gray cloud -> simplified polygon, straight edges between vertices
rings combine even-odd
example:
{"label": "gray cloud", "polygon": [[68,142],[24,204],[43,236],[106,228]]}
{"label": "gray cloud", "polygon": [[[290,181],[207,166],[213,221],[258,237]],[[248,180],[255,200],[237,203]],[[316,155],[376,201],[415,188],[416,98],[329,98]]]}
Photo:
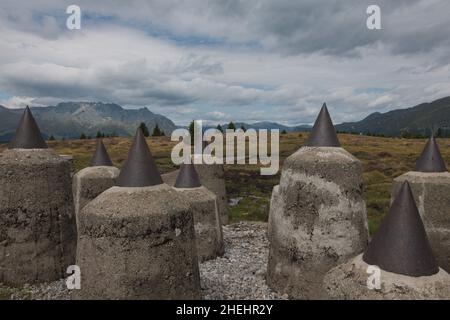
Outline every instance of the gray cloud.
{"label": "gray cloud", "polygon": [[68,1],[39,0],[31,2],[5,0],[0,3],[0,67],[0,92],[10,95],[2,103],[18,107],[26,103],[41,105],[67,100],[91,100],[112,101],[131,107],[143,105],[169,116],[181,124],[197,117],[216,122],[223,118],[248,121],[271,120],[292,124],[312,122],[322,102],[327,101],[336,122],[360,119],[371,112],[409,106],[449,94],[450,48],[448,16],[450,2],[443,0],[417,0],[375,1],[381,6],[383,30],[370,32],[366,27],[366,8],[373,1],[301,0],[257,1],[241,0],[216,1],[208,0],[176,1],[172,0],[148,1],[143,0],[96,2],[84,0],[77,1],[83,12],[82,31],[69,31],[64,28]]}
{"label": "gray cloud", "polygon": [[[196,0],[188,1],[166,0],[143,0],[96,2],[85,0],[78,0],[79,5],[88,18],[97,17],[91,21],[87,21],[87,25],[96,23],[103,18],[114,19],[118,22],[140,28],[163,36],[178,38],[205,37],[224,41],[230,44],[257,44],[270,51],[291,54],[320,52],[331,55],[354,54],[357,48],[381,43],[392,48],[393,53],[413,53],[426,51],[449,44],[448,34],[450,30],[447,16],[450,11],[450,2],[443,0],[380,0],[376,1],[362,0],[304,0],[300,1],[284,0],[273,1],[269,0]],[[3,10],[2,18],[15,27],[22,30],[38,32],[47,37],[55,37],[59,26],[64,20],[65,2],[46,0],[34,1],[30,3],[17,3],[17,1],[6,0],[0,5]],[[365,26],[367,6],[375,3],[381,7],[382,13],[383,30],[378,32],[369,31]]]}

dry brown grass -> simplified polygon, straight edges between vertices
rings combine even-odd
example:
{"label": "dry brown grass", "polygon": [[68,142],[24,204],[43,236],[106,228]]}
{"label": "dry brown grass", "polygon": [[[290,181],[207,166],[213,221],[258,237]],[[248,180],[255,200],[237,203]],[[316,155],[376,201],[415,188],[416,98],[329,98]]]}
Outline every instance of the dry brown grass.
{"label": "dry brown grass", "polygon": [[[388,209],[390,200],[390,191],[392,180],[396,177],[414,168],[414,164],[426,141],[422,139],[405,139],[372,137],[342,134],[339,137],[343,147],[362,161],[364,170],[365,198],[367,203],[370,229],[373,232]],[[278,183],[279,175],[269,177],[259,175],[259,166],[241,165],[226,165],[227,189],[231,198],[242,197],[240,204],[232,208],[232,221],[244,219],[259,220],[266,220],[271,191],[273,186]],[[78,140],[56,141],[49,142],[49,146],[53,148],[60,154],[73,155],[76,170],[84,168],[88,165],[95,146],[95,139],[90,140]],[[147,139],[153,154],[161,171],[166,172],[173,170],[175,166],[171,163],[170,156],[171,149],[176,143],[165,137],[152,137]],[[128,150],[131,144],[131,139],[121,138],[105,138],[104,142],[115,165],[120,167],[126,158]],[[280,160],[282,161],[301,147],[309,134],[299,132],[280,135]],[[450,164],[450,139],[438,139],[442,154],[447,164]],[[4,150],[6,145],[0,145],[0,151]]]}

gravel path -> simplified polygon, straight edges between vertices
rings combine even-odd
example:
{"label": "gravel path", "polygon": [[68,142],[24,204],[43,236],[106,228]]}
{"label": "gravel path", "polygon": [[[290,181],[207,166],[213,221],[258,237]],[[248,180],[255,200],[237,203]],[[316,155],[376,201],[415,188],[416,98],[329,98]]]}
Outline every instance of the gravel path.
{"label": "gravel path", "polygon": [[70,291],[67,289],[66,284],[64,279],[58,281],[50,283],[45,283],[37,285],[26,285],[22,288],[10,288],[0,285],[0,299],[23,300],[70,300]]}
{"label": "gravel path", "polygon": [[[288,296],[280,296],[268,288],[265,282],[265,277],[268,254],[268,242],[266,234],[267,224],[255,222],[242,222],[222,227],[225,244],[225,255],[217,259],[204,262],[200,266],[201,285],[204,299],[272,299],[286,299]],[[0,285],[0,299],[58,299],[63,300],[70,299],[70,292],[66,289],[65,280],[60,280],[52,283],[31,286],[27,285],[20,289],[13,289]]]}
{"label": "gravel path", "polygon": [[225,256],[205,262],[200,265],[200,270],[201,282],[204,299],[235,299],[239,300],[248,299],[286,299],[288,296],[281,296],[271,290],[265,283],[265,277],[267,264],[268,254],[267,224],[255,222],[242,222],[222,227],[225,244]]}

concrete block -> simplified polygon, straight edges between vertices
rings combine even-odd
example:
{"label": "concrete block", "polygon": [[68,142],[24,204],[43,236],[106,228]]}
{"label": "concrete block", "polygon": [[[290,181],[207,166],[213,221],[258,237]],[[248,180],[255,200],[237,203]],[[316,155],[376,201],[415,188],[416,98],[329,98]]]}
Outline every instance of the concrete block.
{"label": "concrete block", "polygon": [[270,247],[267,280],[270,287],[279,292],[288,294],[292,299],[317,299],[326,298],[326,293],[322,288],[323,277],[330,269],[364,251],[368,242],[368,230],[365,203],[363,199],[362,168],[360,161],[342,148],[332,147],[303,147],[285,160],[279,186],[274,187],[269,217],[269,235]]}
{"label": "concrete block", "polygon": [[9,149],[0,154],[0,282],[14,286],[58,280],[66,276],[67,266],[75,264],[76,240],[76,223],[73,204],[69,162],[55,154],[51,149]]}
{"label": "concrete block", "polygon": [[224,247],[222,231],[222,226],[220,222],[220,218],[218,212],[216,197],[213,193],[202,186],[197,188],[175,188],[175,190],[184,196],[189,203],[190,203],[194,218],[194,224],[196,235],[197,250],[200,262],[216,258],[224,254]]}
{"label": "concrete block", "polygon": [[84,206],[97,197],[101,193],[115,185],[117,179],[119,175],[120,170],[112,166],[97,166],[95,167],[88,167],[81,170],[74,175],[73,180],[73,191],[76,217],[78,217],[80,211]]}
{"label": "concrete block", "polygon": [[102,193],[82,209],[79,216],[79,234],[77,254],[77,263],[80,267],[82,276],[81,289],[77,293],[77,298],[88,299],[201,299],[198,262],[193,217],[190,205],[185,198],[165,183],[147,187],[113,187]]}
{"label": "concrete block", "polygon": [[[225,225],[229,223],[229,212],[228,199],[226,189],[224,174],[224,170],[223,165],[218,165],[196,164],[195,168],[200,178],[202,185],[214,193],[217,197],[218,209],[222,224]],[[161,175],[164,182],[171,186],[174,185],[179,172],[179,170],[174,171]]]}
{"label": "concrete block", "polygon": [[324,288],[331,299],[348,300],[397,300],[450,299],[450,276],[445,270],[440,269],[438,273],[428,276],[415,277],[397,274],[381,270],[380,277],[380,287],[370,289],[367,284],[368,280],[373,284],[372,280],[367,278],[373,274],[373,270],[368,274],[368,269],[369,265],[362,260],[362,254],[343,264],[332,269],[324,278]]}

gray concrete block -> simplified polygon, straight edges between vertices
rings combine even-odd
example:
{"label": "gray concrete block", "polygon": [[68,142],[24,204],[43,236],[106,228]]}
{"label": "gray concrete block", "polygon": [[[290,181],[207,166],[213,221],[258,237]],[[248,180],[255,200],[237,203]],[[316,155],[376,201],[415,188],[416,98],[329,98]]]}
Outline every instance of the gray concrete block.
{"label": "gray concrete block", "polygon": [[224,254],[224,247],[222,231],[222,227],[218,213],[216,197],[213,193],[202,186],[197,188],[173,188],[178,192],[184,196],[189,203],[190,203],[194,218],[196,237],[198,255],[200,261],[204,261],[216,258]]}
{"label": "gray concrete block", "polygon": [[77,262],[81,270],[81,289],[77,293],[77,298],[90,299],[201,299],[197,251],[192,211],[186,199],[166,184],[147,187],[112,187],[104,192],[84,207],[79,214],[79,233],[77,253]]}
{"label": "gray concrete block", "polygon": [[73,180],[73,193],[75,209],[75,213],[77,217],[81,209],[100,194],[106,190],[114,186],[121,170],[111,166],[97,166],[95,167],[88,167],[81,170],[74,175]]}
{"label": "gray concrete block", "polygon": [[[429,299],[450,299],[450,276],[445,270],[440,269],[438,273],[430,276],[414,277],[392,273],[381,270],[380,277],[380,287],[369,289],[367,284],[369,276],[373,275],[373,271],[368,272],[369,265],[362,260],[362,254],[345,263],[334,268],[324,277],[324,287],[329,297],[333,299],[360,300],[364,299],[375,300],[407,300],[412,299],[416,300]],[[374,284],[370,278],[370,283]]]}
{"label": "gray concrete block", "polygon": [[365,203],[363,199],[362,174],[361,162],[343,149],[332,147],[303,147],[285,160],[279,185],[273,191],[269,217],[269,237],[270,245],[267,281],[270,287],[279,292],[288,294],[292,299],[318,299],[326,297],[326,293],[322,288],[323,277],[330,269],[364,251],[368,242],[368,230]]}
{"label": "gray concrete block", "polygon": [[[214,193],[217,197],[218,208],[221,219],[222,224],[225,225],[229,223],[229,212],[228,199],[227,195],[226,188],[223,165],[218,165],[196,164],[195,168],[200,178],[202,185]],[[179,169],[174,171],[161,175],[164,182],[171,186],[173,186],[179,173]]]}
{"label": "gray concrete block", "polygon": [[0,281],[7,285],[18,286],[28,283],[50,282],[65,277],[67,266],[75,264],[76,240],[76,223],[73,204],[69,162],[58,156],[50,149],[14,149],[4,151],[0,156]]}

